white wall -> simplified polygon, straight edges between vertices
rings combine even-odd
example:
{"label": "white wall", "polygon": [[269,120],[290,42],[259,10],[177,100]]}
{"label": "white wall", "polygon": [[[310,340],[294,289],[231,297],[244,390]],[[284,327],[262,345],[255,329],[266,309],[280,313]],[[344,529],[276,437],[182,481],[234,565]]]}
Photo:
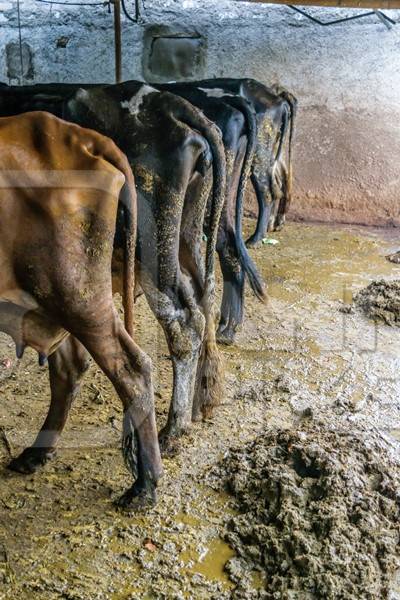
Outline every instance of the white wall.
{"label": "white wall", "polygon": [[[123,20],[123,78],[142,79],[142,38],[145,26],[152,24],[180,24],[196,28],[207,40],[206,76],[254,77],[267,83],[279,83],[289,88],[299,99],[298,133],[296,143],[296,187],[292,215],[299,218],[333,219],[357,222],[400,223],[400,178],[398,165],[400,157],[400,11],[385,11],[399,23],[389,31],[376,17],[329,27],[321,27],[283,6],[242,3],[228,0],[146,0],[143,24],[137,25]],[[21,2],[22,37],[33,49],[34,81],[114,81],[113,18],[104,7],[76,8],[38,3],[33,0]],[[0,2],[0,80],[8,81],[4,48],[8,42],[18,40],[16,2]],[[315,15],[327,20],[355,13],[348,10],[307,8]],[[57,40],[63,36],[70,38],[65,48],[57,48]]]}

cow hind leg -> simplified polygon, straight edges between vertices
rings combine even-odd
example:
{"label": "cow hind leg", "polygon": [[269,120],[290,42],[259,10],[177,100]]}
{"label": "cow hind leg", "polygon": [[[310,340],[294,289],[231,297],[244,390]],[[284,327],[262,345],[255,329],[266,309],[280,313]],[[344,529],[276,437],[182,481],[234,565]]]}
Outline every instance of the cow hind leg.
{"label": "cow hind leg", "polygon": [[128,334],[114,309],[113,318],[100,326],[94,325],[76,331],[76,336],[87,349],[113,385],[123,404],[124,410],[122,449],[124,460],[135,481],[117,502],[118,506],[126,508],[142,508],[155,503],[157,483],[162,474],[162,468],[156,428],[150,359],[134,342]]}
{"label": "cow hind leg", "polygon": [[62,344],[49,358],[49,375],[51,391],[51,400],[48,413],[41,429],[33,445],[25,449],[19,456],[12,460],[8,466],[11,470],[26,474],[33,473],[55,455],[56,445],[66,422],[72,402],[78,394],[82,378],[89,365],[89,356],[85,348],[73,336],[69,336]]}
{"label": "cow hind leg", "polygon": [[256,246],[265,237],[267,230],[271,212],[271,204],[268,191],[269,185],[267,188],[260,183],[255,173],[252,173],[250,178],[256,195],[258,210],[258,217],[255,231],[246,241],[246,246],[251,247]]}
{"label": "cow hind leg", "polygon": [[196,372],[199,356],[200,342],[200,338],[196,336],[192,340],[190,354],[185,356],[175,353],[172,354],[173,377],[173,397],[169,409],[167,422],[164,428],[160,432],[159,439],[163,454],[172,455],[179,451],[179,439],[189,430],[191,422],[192,410]]}
{"label": "cow hind leg", "polygon": [[[223,394],[223,387],[224,371],[221,357],[216,344],[214,301],[205,283],[205,271],[202,253],[203,222],[204,220],[205,204],[202,199],[206,199],[209,195],[211,180],[204,180],[198,179],[193,181],[188,194],[189,201],[185,203],[182,221],[180,241],[180,265],[189,278],[193,292],[189,300],[195,308],[191,312],[198,315],[197,320],[206,326],[197,329],[198,335],[196,343],[196,350],[194,368],[191,374],[191,381],[190,385],[192,402],[189,403],[186,419],[195,420],[210,416],[213,409],[220,401]],[[195,203],[191,202],[190,198],[200,198],[199,202]],[[195,185],[199,186],[196,192]]]}
{"label": "cow hind leg", "polygon": [[[182,260],[184,267],[189,272],[196,291],[196,309],[192,308],[192,314],[196,314],[196,320],[198,324],[195,328],[196,333],[193,354],[194,360],[190,362],[193,367],[190,372],[190,399],[185,408],[185,422],[200,420],[202,417],[207,418],[211,416],[213,408],[219,404],[223,395],[224,368],[222,359],[216,343],[215,312],[214,303],[205,293],[203,266],[200,253],[194,251],[195,247],[191,246],[192,253],[186,253]],[[184,372],[186,367],[182,365]],[[201,306],[201,313],[198,311]]]}
{"label": "cow hind leg", "polygon": [[191,422],[192,408],[196,371],[204,328],[204,318],[194,299],[193,292],[182,274],[177,274],[175,285],[156,287],[148,277],[142,276],[142,285],[149,305],[164,331],[171,357],[173,369],[173,386],[172,397],[166,425],[160,432],[159,437],[161,448],[164,454],[174,454],[179,448],[178,439],[189,430]]}
{"label": "cow hind leg", "polygon": [[205,326],[198,330],[194,367],[191,377],[190,385],[192,402],[187,405],[189,412],[185,411],[185,419],[196,421],[210,417],[215,406],[219,404],[224,392],[224,371],[222,358],[216,343],[215,316],[214,302],[205,292],[203,268],[200,254],[194,251],[191,256],[186,255],[182,260],[183,264],[190,274],[193,282],[197,282],[197,292],[196,296],[197,306],[202,308],[201,320],[202,326],[205,322]]}

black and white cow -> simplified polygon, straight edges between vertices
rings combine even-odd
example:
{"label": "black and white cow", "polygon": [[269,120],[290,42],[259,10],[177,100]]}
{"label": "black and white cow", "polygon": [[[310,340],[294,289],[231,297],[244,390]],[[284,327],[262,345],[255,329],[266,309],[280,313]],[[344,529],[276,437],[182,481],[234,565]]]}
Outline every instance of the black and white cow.
{"label": "black and white cow", "polygon": [[217,338],[220,343],[232,344],[238,327],[243,322],[245,277],[247,277],[253,291],[260,300],[266,300],[263,282],[248,252],[242,236],[243,200],[247,181],[253,162],[257,136],[256,114],[251,104],[244,98],[222,90],[211,90],[198,86],[196,82],[157,84],[158,89],[169,91],[184,98],[202,110],[206,116],[217,125],[221,131],[225,150],[227,173],[226,198],[221,217],[217,241],[217,247],[223,278],[223,293]]}
{"label": "black and white cow", "polygon": [[[297,109],[297,100],[290,92],[282,88],[272,89],[253,79],[241,79],[219,78],[192,82],[192,85],[206,93],[208,97],[217,98],[243,98],[252,106],[255,115],[257,126],[257,137],[255,146],[250,178],[256,194],[259,210],[257,225],[254,234],[245,242],[249,246],[254,245],[264,237],[267,230],[271,231],[279,229],[283,226],[292,195],[292,161],[295,118]],[[287,153],[287,163],[284,154]]]}
{"label": "black and white cow", "polygon": [[[243,322],[244,294],[244,283],[246,275],[254,292],[260,300],[266,300],[263,283],[246,249],[242,236],[242,218],[244,193],[249,175],[255,191],[259,209],[256,230],[247,242],[248,246],[254,245],[264,237],[267,230],[281,229],[291,200],[292,178],[292,146],[297,100],[283,88],[278,94],[255,80],[211,79],[201,81],[161,84],[153,84],[159,88],[181,96],[202,110],[207,117],[218,125],[221,131],[225,149],[227,166],[227,178],[226,199],[219,228],[217,246],[224,282],[220,321],[217,334],[218,342],[229,344],[233,342],[237,328]],[[288,146],[288,167],[285,162],[284,151]]]}

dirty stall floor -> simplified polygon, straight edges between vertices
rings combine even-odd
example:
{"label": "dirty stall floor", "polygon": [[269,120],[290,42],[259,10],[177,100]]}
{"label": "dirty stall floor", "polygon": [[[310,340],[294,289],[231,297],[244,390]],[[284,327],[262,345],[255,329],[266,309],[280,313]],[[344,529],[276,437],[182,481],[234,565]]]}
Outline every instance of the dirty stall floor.
{"label": "dirty stall floor", "polygon": [[[223,348],[227,374],[226,397],[211,421],[196,425],[184,440],[179,457],[164,460],[166,473],[160,486],[158,506],[145,516],[123,515],[114,510],[112,500],[130,483],[119,452],[121,408],[113,390],[96,367],[92,366],[73,409],[57,457],[35,476],[20,476],[4,469],[9,458],[31,442],[46,412],[49,395],[46,369],[39,368],[35,354],[29,351],[19,364],[8,338],[0,337],[0,599],[14,600],[66,598],[70,600],[172,598],[228,598],[233,587],[222,567],[234,553],[222,538],[224,525],[234,509],[231,497],[208,486],[207,475],[228,449],[253,439],[267,423],[269,428],[295,425],[301,414],[321,411],[346,414],[356,422],[365,419],[389,436],[395,446],[400,438],[400,329],[373,323],[357,311],[346,311],[354,293],[376,278],[400,279],[400,266],[386,261],[384,255],[399,250],[389,232],[352,228],[288,223],[282,232],[272,235],[280,244],[262,246],[251,251],[268,284],[269,304],[263,305],[246,293],[246,321],[234,347]],[[158,420],[161,427],[165,419],[171,390],[171,367],[163,337],[144,301],[139,299],[136,317],[137,340],[153,357]]]}

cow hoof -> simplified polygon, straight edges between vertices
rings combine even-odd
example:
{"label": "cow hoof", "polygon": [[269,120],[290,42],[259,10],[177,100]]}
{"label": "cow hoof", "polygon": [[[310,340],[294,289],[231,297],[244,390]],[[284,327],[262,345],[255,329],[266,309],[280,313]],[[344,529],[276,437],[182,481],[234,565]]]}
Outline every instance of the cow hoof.
{"label": "cow hoof", "polygon": [[10,462],[7,467],[10,470],[24,474],[32,474],[47,463],[55,455],[55,451],[47,448],[32,448],[27,448],[17,457]]}
{"label": "cow hoof", "polygon": [[127,511],[142,512],[155,506],[157,501],[156,491],[154,486],[149,487],[145,487],[137,482],[131,487],[127,491],[113,503],[119,510]]}
{"label": "cow hoof", "polygon": [[217,343],[226,346],[233,345],[235,340],[235,333],[228,329],[223,329],[222,331],[218,330],[216,336]]}
{"label": "cow hoof", "polygon": [[201,410],[198,406],[194,406],[192,414],[192,422],[199,422],[203,421],[203,415]]}
{"label": "cow hoof", "polygon": [[246,247],[249,248],[253,248],[260,247],[262,244],[262,238],[253,238],[255,239],[249,238],[245,243]]}
{"label": "cow hoof", "polygon": [[169,428],[165,427],[160,431],[159,436],[159,443],[161,454],[164,457],[171,458],[179,454],[181,447],[181,436],[185,434],[187,430],[176,433],[172,433]]}

